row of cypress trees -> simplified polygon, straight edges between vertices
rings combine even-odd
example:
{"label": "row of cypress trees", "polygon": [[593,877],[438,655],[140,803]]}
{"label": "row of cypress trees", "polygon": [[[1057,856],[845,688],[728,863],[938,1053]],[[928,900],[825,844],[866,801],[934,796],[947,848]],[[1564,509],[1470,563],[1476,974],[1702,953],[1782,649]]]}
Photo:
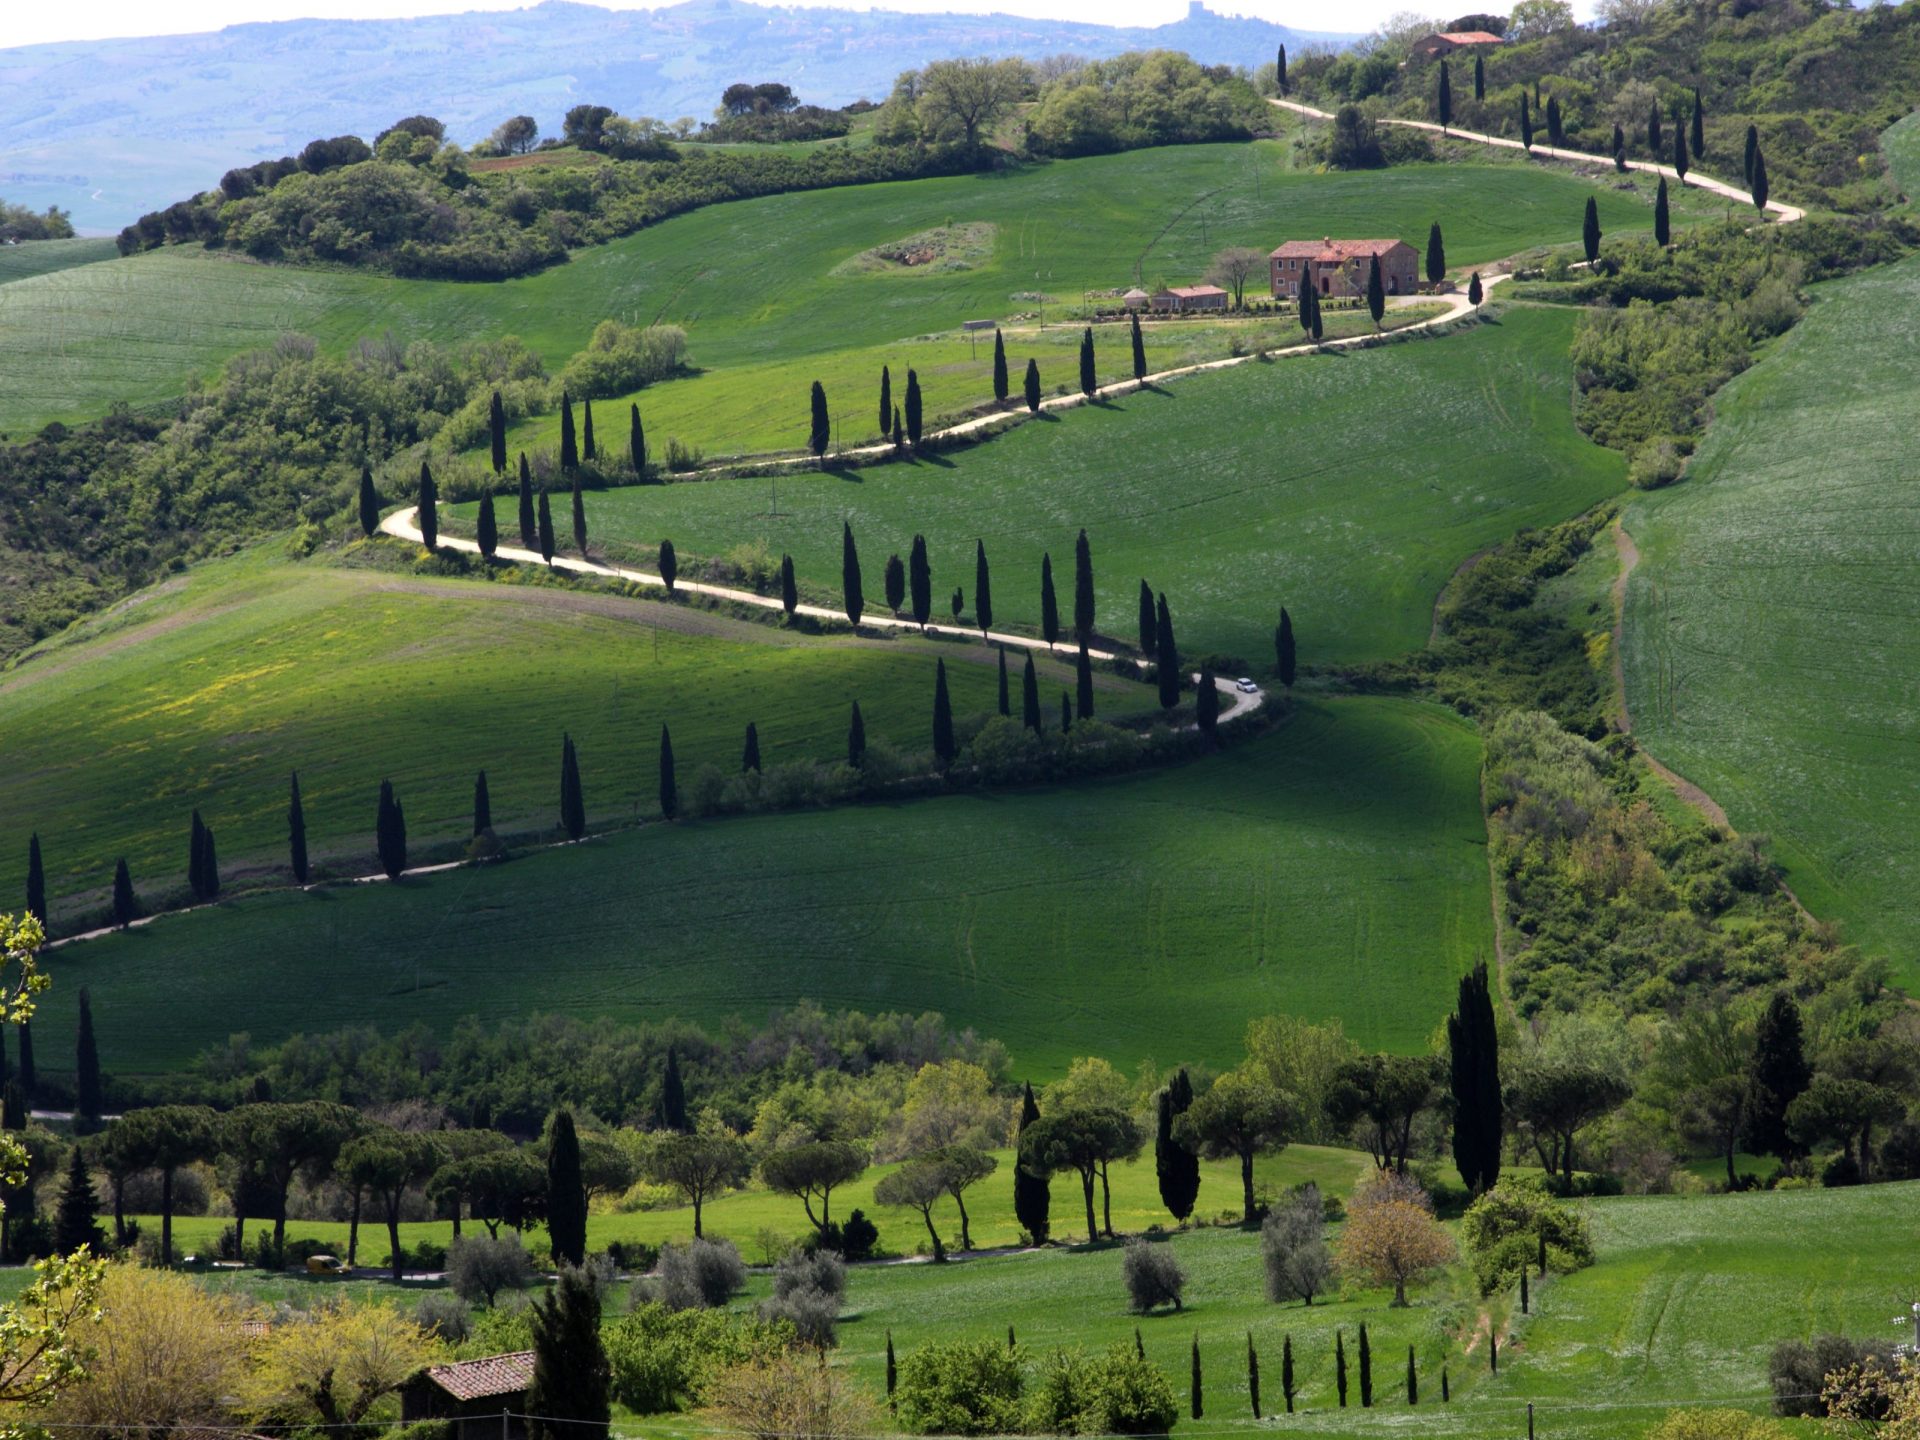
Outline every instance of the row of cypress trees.
{"label": "row of cypress trees", "polygon": [[[1362,1408],[1373,1408],[1374,1398],[1371,1342],[1366,1323],[1359,1324],[1357,1365],[1359,1396]],[[1205,1416],[1202,1352],[1197,1332],[1192,1339],[1190,1355],[1189,1412],[1196,1422]],[[1250,1409],[1255,1420],[1263,1419],[1261,1396],[1259,1354],[1250,1330],[1246,1336],[1245,1362]],[[1291,1333],[1283,1335],[1281,1385],[1285,1413],[1293,1415],[1300,1392],[1297,1384]],[[1344,1332],[1337,1329],[1335,1344],[1335,1386],[1339,1408],[1348,1407],[1350,1390]],[[1408,1344],[1403,1393],[1409,1406],[1418,1406],[1420,1398],[1416,1345]],[[1442,1403],[1450,1403],[1450,1377],[1444,1365],[1441,1374]],[[1144,1342],[1136,1326],[1136,1352],[1144,1359]]]}

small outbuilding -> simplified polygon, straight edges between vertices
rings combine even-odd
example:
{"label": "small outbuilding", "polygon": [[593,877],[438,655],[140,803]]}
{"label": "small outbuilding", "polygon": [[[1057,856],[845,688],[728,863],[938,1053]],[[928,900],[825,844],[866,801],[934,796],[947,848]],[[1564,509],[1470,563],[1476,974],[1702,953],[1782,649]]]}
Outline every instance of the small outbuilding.
{"label": "small outbuilding", "polygon": [[1494,47],[1504,43],[1502,37],[1486,31],[1435,32],[1416,42],[1409,51],[1414,60],[1431,60],[1460,51]]}
{"label": "small outbuilding", "polygon": [[524,1440],[528,1433],[525,1418],[527,1393],[533,1377],[534,1351],[523,1351],[427,1367],[412,1377],[401,1389],[402,1421],[444,1420],[452,1422],[453,1440]]}
{"label": "small outbuilding", "polygon": [[1227,310],[1228,292],[1221,287],[1210,285],[1166,288],[1151,295],[1151,306],[1156,312],[1183,313],[1210,311],[1223,311]]}
{"label": "small outbuilding", "polygon": [[1122,297],[1122,303],[1129,312],[1136,312],[1145,309],[1149,306],[1151,298],[1148,292],[1138,287],[1134,287],[1126,291]]}

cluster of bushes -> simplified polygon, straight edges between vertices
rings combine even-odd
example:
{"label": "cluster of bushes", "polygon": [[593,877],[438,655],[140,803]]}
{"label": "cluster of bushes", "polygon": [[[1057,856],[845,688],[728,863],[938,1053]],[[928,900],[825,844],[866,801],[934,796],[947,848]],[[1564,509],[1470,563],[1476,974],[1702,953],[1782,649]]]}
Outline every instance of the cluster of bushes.
{"label": "cluster of bushes", "polygon": [[686,363],[686,332],[670,325],[634,326],[608,318],[597,325],[587,346],[568,362],[560,378],[565,391],[574,397],[597,398],[624,395],[678,373]]}
{"label": "cluster of bushes", "polygon": [[702,1306],[673,1309],[657,1303],[642,1303],[606,1328],[603,1337],[610,1369],[612,1398],[639,1414],[654,1414],[704,1405],[717,1378],[730,1367],[778,1356],[795,1342],[790,1325]]}
{"label": "cluster of bushes", "polygon": [[1243,140],[1271,129],[1270,111],[1244,75],[1226,66],[1201,66],[1177,51],[1131,52],[1110,60],[1088,62],[1039,84],[1026,123],[1026,145],[1036,156],[1079,156],[1161,145]]}
{"label": "cluster of bushes", "polygon": [[1164,1434],[1175,1425],[1180,1411],[1171,1386],[1162,1373],[1134,1349],[1123,1345],[1093,1355],[1077,1348],[1055,1350],[1036,1365],[1020,1347],[984,1340],[929,1343],[909,1354],[901,1363],[893,1399],[900,1422],[917,1431],[946,1435],[1080,1434]]}
{"label": "cluster of bushes", "polygon": [[0,198],[0,243],[72,238],[74,234],[69,213],[50,205],[44,213],[37,213],[25,206],[6,202]]}

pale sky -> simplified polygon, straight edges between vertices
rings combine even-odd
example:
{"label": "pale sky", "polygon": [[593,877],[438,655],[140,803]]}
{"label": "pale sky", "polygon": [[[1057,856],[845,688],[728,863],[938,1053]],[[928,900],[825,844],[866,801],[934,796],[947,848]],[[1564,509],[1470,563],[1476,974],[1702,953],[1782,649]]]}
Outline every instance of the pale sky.
{"label": "pale sky", "polygon": [[[369,19],[522,8],[508,0],[171,0],[159,6],[148,0],[84,0],[68,5],[37,3],[33,0],[0,0],[0,48],[44,42],[213,31],[235,23],[303,18]],[[1185,0],[882,0],[778,0],[784,4],[831,3],[837,8],[935,12],[998,12],[1113,25],[1154,25],[1177,20],[1186,12]],[[1221,14],[1254,16],[1308,30],[1365,31],[1392,13],[1411,8],[1404,0],[1209,0],[1209,8]],[[656,8],[614,1],[606,9]]]}

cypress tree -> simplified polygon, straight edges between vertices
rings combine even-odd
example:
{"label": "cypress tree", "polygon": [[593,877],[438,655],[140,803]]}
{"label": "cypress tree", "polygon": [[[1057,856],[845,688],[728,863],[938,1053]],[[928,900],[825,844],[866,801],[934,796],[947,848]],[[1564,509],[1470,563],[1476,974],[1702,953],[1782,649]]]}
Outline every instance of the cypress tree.
{"label": "cypress tree", "polygon": [[215,844],[214,832],[209,826],[203,833],[203,847],[202,870],[203,881],[206,888],[206,898],[210,900],[217,898],[221,888]]}
{"label": "cypress tree", "polygon": [[1219,711],[1219,698],[1217,685],[1211,670],[1203,667],[1196,692],[1196,720],[1198,729],[1203,736],[1211,739],[1216,735]]}
{"label": "cypress tree", "polygon": [[493,495],[489,492],[483,496],[479,510],[476,525],[476,540],[480,553],[487,559],[493,558],[497,550],[498,534]]}
{"label": "cypress tree", "polygon": [[376,818],[376,849],[383,870],[390,879],[397,879],[406,868],[407,850],[403,808],[395,796],[391,781],[384,778],[381,783]]}
{"label": "cypress tree", "polygon": [[677,1049],[669,1046],[662,1086],[661,1113],[665,1127],[678,1133],[690,1133],[693,1128],[687,1109],[684,1082],[677,1058]]}
{"label": "cypress tree", "polygon": [[1617,172],[1624,172],[1626,168],[1626,143],[1623,128],[1617,123],[1613,126],[1612,145],[1612,154]]}
{"label": "cypress tree", "polygon": [[783,553],[781,567],[781,589],[783,609],[788,617],[793,616],[797,607],[797,584],[794,567],[790,554]]}
{"label": "cypress tree", "polygon": [[1657,188],[1654,212],[1654,232],[1657,244],[1664,248],[1670,244],[1670,222],[1667,184],[1664,175],[1660,180]]}
{"label": "cypress tree", "polygon": [[1343,1332],[1336,1328],[1335,1377],[1339,1408],[1347,1408],[1349,1391],[1347,1363],[1345,1354]]}
{"label": "cypress tree", "polygon": [[1158,629],[1153,594],[1145,578],[1140,581],[1139,593],[1138,626],[1139,647],[1143,655],[1152,655],[1156,649]]}
{"label": "cypress tree", "polygon": [[1590,266],[1599,258],[1602,234],[1597,211],[1597,197],[1589,196],[1586,201],[1582,230],[1582,240],[1585,257]]}
{"label": "cypress tree", "polygon": [[1452,97],[1449,67],[1446,59],[1442,58],[1439,65],[1435,107],[1437,119],[1444,133],[1450,126],[1452,115]]}
{"label": "cypress tree", "polygon": [[1316,344],[1320,341],[1323,335],[1323,317],[1320,297],[1317,291],[1310,289],[1306,292],[1310,298],[1310,329],[1311,337]]}
{"label": "cypress tree", "polygon": [[571,472],[578,464],[578,457],[573,409],[570,394],[563,392],[559,462],[563,471]]}
{"label": "cypress tree", "polygon": [[983,540],[976,539],[975,607],[977,623],[984,636],[990,629],[993,616],[989,564],[985,553]]}
{"label": "cypress tree", "polygon": [[[19,1049],[18,1092],[29,1105],[37,1091],[37,1075],[30,1022],[22,1021],[19,1027]],[[10,1122],[7,1128],[24,1129],[27,1119],[26,1106],[22,1106],[22,1112],[18,1126]],[[116,915],[119,911],[120,887],[116,876],[115,899]],[[132,896],[132,888],[129,880],[125,890],[130,901]],[[125,863],[123,859],[119,865],[120,872],[125,873]],[[129,919],[136,918],[129,912]]]}
{"label": "cypress tree", "polygon": [[[1050,1230],[1050,1182],[1046,1176],[1034,1174],[1017,1162],[1014,1168],[1014,1210],[1018,1224],[1035,1243],[1044,1243]],[[1020,1118],[1016,1135],[1016,1150],[1021,1136],[1039,1117],[1039,1112],[1030,1081],[1025,1085]]]}
{"label": "cypress tree", "polygon": [[97,1128],[103,1109],[101,1071],[91,1009],[89,987],[81,986],[78,995],[78,1029],[76,1055],[75,1108],[76,1118],[87,1123],[89,1128]]}
{"label": "cypress tree", "polygon": [[1498,1374],[1498,1355],[1499,1345],[1497,1331],[1490,1330],[1489,1337],[1489,1357],[1490,1373]]}
{"label": "cypress tree", "polygon": [[944,768],[951,765],[956,754],[950,698],[943,659],[937,659],[932,728],[933,747],[938,763]]}
{"label": "cypress tree", "polygon": [[629,459],[637,481],[645,481],[647,465],[647,450],[643,424],[636,402],[630,405]]}
{"label": "cypress tree", "polygon": [[906,572],[904,564],[896,553],[889,556],[883,568],[883,583],[884,601],[888,609],[897,615],[905,604],[906,588]]}
{"label": "cypress tree", "polygon": [[1358,1372],[1361,1402],[1362,1408],[1370,1408],[1372,1403],[1372,1385],[1370,1339],[1366,1323],[1362,1321],[1359,1326],[1358,1347]]}
{"label": "cypress tree", "polygon": [[674,759],[668,726],[663,723],[661,733],[659,757],[659,785],[658,789],[660,810],[665,819],[672,820],[678,812]]}
{"label": "cypress tree", "polygon": [[1049,551],[1043,554],[1041,577],[1041,621],[1043,636],[1051,652],[1060,634],[1060,620]]}
{"label": "cypress tree", "polygon": [[896,405],[893,411],[893,420],[891,437],[894,448],[897,452],[905,450],[905,429],[900,407]]}
{"label": "cypress tree", "polygon": [[924,535],[916,534],[911,545],[908,569],[912,618],[923,630],[931,616],[931,586],[930,567]]}
{"label": "cypress tree", "polygon": [[848,737],[848,764],[855,769],[863,769],[866,750],[866,740],[863,717],[858,702],[853,701],[851,708]]}
{"label": "cypress tree", "polygon": [[290,859],[290,866],[296,883],[304,885],[308,880],[309,866],[303,806],[297,773],[293,773],[290,778],[290,796],[288,812]]}
{"label": "cypress tree", "polygon": [[1297,1394],[1293,1353],[1290,1332],[1283,1336],[1282,1377],[1283,1397],[1286,1413],[1290,1414],[1294,1413],[1294,1403]]}
{"label": "cypress tree", "polygon": [[82,1147],[76,1144],[71,1151],[68,1172],[60,1194],[54,1220],[52,1239],[54,1251],[64,1255],[85,1248],[96,1254],[105,1248],[105,1235],[98,1223],[96,1191],[85,1162]]}
{"label": "cypress tree", "polygon": [[890,1328],[886,1333],[885,1368],[885,1389],[889,1410],[895,1410],[895,1393],[897,1386],[897,1370],[895,1352]]}
{"label": "cypress tree", "polygon": [[1462,1179],[1473,1193],[1480,1194],[1491,1188],[1499,1176],[1504,1125],[1498,1064],[1498,1034],[1487,966],[1483,963],[1459,979],[1456,1009],[1447,1022],[1451,1088],[1454,1115],[1453,1154]]}
{"label": "cypress tree", "polygon": [[1701,93],[1698,87],[1694,87],[1692,97],[1692,108],[1690,126],[1690,140],[1692,156],[1696,158],[1704,157],[1705,151],[1704,118]]}
{"label": "cypress tree", "polygon": [[543,560],[551,566],[556,549],[556,539],[548,494],[543,489],[538,498],[537,531],[537,547]]}
{"label": "cypress tree", "polygon": [[1548,1252],[1546,1236],[1543,1229],[1537,1236],[1537,1265],[1539,1277],[1545,1278],[1548,1268]]}
{"label": "cypress tree", "polygon": [[[125,857],[120,857],[117,862],[113,883],[111,904],[113,923],[120,928],[127,928],[140,913]],[[24,1087],[31,1093],[32,1057],[27,1026],[22,1023],[21,1073]]]}
{"label": "cypress tree", "polygon": [[576,1267],[584,1262],[586,1248],[587,1198],[582,1176],[581,1152],[574,1120],[570,1111],[562,1109],[555,1114],[550,1129],[548,1152],[548,1224],[552,1255],[557,1263]]}
{"label": "cypress tree", "polygon": [[1789,1105],[1810,1086],[1811,1072],[1805,1056],[1802,1018],[1798,1007],[1785,991],[1775,993],[1761,1017],[1756,1032],[1747,1114],[1745,1144],[1752,1152],[1786,1157],[1794,1148],[1785,1122]]}
{"label": "cypress tree", "polygon": [[923,433],[923,409],[921,392],[916,370],[909,368],[905,400],[905,422],[908,441],[916,450],[920,446]]}
{"label": "cypress tree", "polygon": [[1247,1333],[1247,1365],[1249,1394],[1252,1416],[1257,1422],[1261,1417],[1259,1362],[1250,1329]]}
{"label": "cypress tree", "polygon": [[1474,97],[1476,102],[1483,102],[1485,98],[1485,80],[1484,61],[1482,56],[1476,53],[1474,63]]}
{"label": "cypress tree", "polygon": [[1751,186],[1754,168],[1754,161],[1759,149],[1757,125],[1750,123],[1746,129],[1744,147],[1743,172],[1747,182]]}
{"label": "cypress tree", "polygon": [[427,463],[423,460],[420,470],[418,490],[418,522],[423,544],[429,551],[437,547],[437,488]]}
{"label": "cypress tree", "polygon": [[1484,290],[1479,272],[1475,270],[1469,279],[1468,296],[1471,305],[1477,311],[1484,298]]}
{"label": "cypress tree", "polygon": [[26,911],[45,926],[47,917],[44,870],[38,832],[30,835],[26,892]]}
{"label": "cypress tree", "polygon": [[1038,414],[1041,408],[1042,396],[1040,378],[1036,359],[1029,357],[1023,381],[1023,398],[1031,414]]}
{"label": "cypress tree", "polygon": [[[10,1086],[9,1073],[5,1040],[6,1026],[4,1022],[0,1022],[0,1090]],[[0,1109],[4,1109],[3,1102],[0,1102]],[[0,1244],[0,1251],[4,1251],[4,1246]]]}
{"label": "cypress tree", "polygon": [[1037,733],[1041,728],[1041,715],[1033,653],[1029,650],[1026,654],[1023,676],[1023,722],[1026,728]]}
{"label": "cypress tree", "polygon": [[893,407],[891,392],[890,367],[883,364],[878,403],[879,431],[884,438],[888,433]]}
{"label": "cypress tree", "polygon": [[1290,692],[1296,676],[1296,651],[1293,627],[1288,610],[1282,606],[1275,634],[1276,670],[1282,683]]}
{"label": "cypress tree", "polygon": [[1084,720],[1094,718],[1095,702],[1091,662],[1086,640],[1081,638],[1076,659],[1076,702],[1077,718]]}
{"label": "cypress tree", "polygon": [[1523,1266],[1520,1276],[1519,1296],[1521,1314],[1526,1315],[1530,1313],[1530,1304],[1528,1274]]}
{"label": "cypress tree", "polygon": [[496,477],[503,476],[507,465],[506,416],[500,391],[496,388],[492,393],[489,412],[490,450],[491,465]]}
{"label": "cypress tree", "polygon": [[1385,294],[1378,254],[1370,256],[1366,296],[1367,308],[1378,332],[1385,309]]}
{"label": "cypress tree", "polygon": [[1136,1349],[1136,1355],[1138,1359],[1144,1360],[1145,1358],[1143,1337],[1140,1328],[1136,1323],[1135,1331]]}
{"label": "cypress tree", "polygon": [[1443,1365],[1441,1379],[1441,1392],[1443,1404],[1450,1403],[1450,1379],[1447,1367]]}
{"label": "cypress tree", "polygon": [[812,383],[810,395],[810,420],[809,449],[816,458],[824,456],[831,440],[831,423],[825,393],[821,382],[816,380]]}
{"label": "cypress tree", "polygon": [[1276,68],[1276,82],[1279,93],[1284,97],[1288,94],[1287,59],[1285,44],[1280,44],[1277,49]]}
{"label": "cypress tree", "polygon": [[1768,178],[1763,154],[1756,150],[1750,184],[1752,198],[1757,210],[1764,216],[1770,191]]}
{"label": "cypress tree", "polygon": [[1446,265],[1443,239],[1440,225],[1437,220],[1431,223],[1426,252],[1425,265],[1426,275],[1429,283],[1437,285],[1445,278]]}
{"label": "cypress tree", "polygon": [[1406,1392],[1407,1402],[1410,1407],[1418,1405],[1418,1383],[1415,1352],[1414,1346],[1409,1344],[1408,1349],[1406,1375]]}
{"label": "cypress tree", "polygon": [[370,467],[363,466],[359,485],[358,506],[359,521],[364,535],[370,537],[377,531],[379,520],[379,503]]}
{"label": "cypress tree", "polygon": [[563,734],[562,770],[560,792],[560,807],[561,825],[571,840],[579,840],[584,832],[584,805],[575,747],[569,735]]}
{"label": "cypress tree", "polygon": [[1649,155],[1656,161],[1661,160],[1665,148],[1664,144],[1662,118],[1657,100],[1650,105],[1646,129],[1646,142]]}
{"label": "cypress tree", "polygon": [[743,773],[750,772],[759,773],[762,768],[756,723],[750,721],[746,726],[741,768]]}
{"label": "cypress tree", "polygon": [[1131,341],[1133,372],[1135,380],[1144,382],[1147,374],[1147,364],[1141,327],[1137,310],[1130,317]]}
{"label": "cypress tree", "polygon": [[1169,711],[1178,704],[1182,683],[1178,653],[1166,598],[1163,592],[1158,599],[1156,613],[1155,652],[1160,704]]}
{"label": "cypress tree", "polygon": [[864,611],[864,596],[862,587],[860,566],[854,538],[850,528],[850,522],[843,522],[843,553],[842,562],[843,603],[845,612],[851,624],[857,627]]}
{"label": "cypress tree", "polygon": [[571,491],[571,516],[573,536],[576,547],[584,558],[587,554],[587,526],[584,508],[584,501],[579,477],[576,471],[572,478]]}
{"label": "cypress tree", "polygon": [[190,891],[195,900],[206,900],[207,893],[204,867],[206,830],[199,811],[195,809],[191,814],[190,829],[189,858],[187,875]]}
{"label": "cypress tree", "polygon": [[1074,625],[1076,635],[1084,642],[1093,635],[1095,623],[1095,604],[1094,575],[1088,536],[1083,527],[1076,538],[1075,558]]}
{"label": "cypress tree", "polygon": [[662,540],[657,553],[657,568],[665,588],[670,597],[676,595],[678,567],[677,562],[677,552],[670,538]]}
{"label": "cypress tree", "polygon": [[1093,338],[1090,325],[1084,329],[1080,347],[1079,360],[1080,387],[1084,396],[1091,398],[1096,393],[1097,381]]}
{"label": "cypress tree", "polygon": [[1560,149],[1564,144],[1564,132],[1562,116],[1557,96],[1548,98],[1546,110],[1547,127],[1551,146]]}
{"label": "cypress tree", "polygon": [[1523,90],[1520,99],[1520,128],[1523,149],[1530,152],[1533,139],[1533,125],[1527,96]]}
{"label": "cypress tree", "polygon": [[486,771],[482,769],[477,772],[473,795],[473,813],[472,832],[476,837],[491,829],[490,795]]}
{"label": "cypress tree", "polygon": [[597,455],[591,398],[584,401],[583,427],[581,451],[583,460],[590,462],[597,460]]}
{"label": "cypress tree", "polygon": [[1677,123],[1674,130],[1674,139],[1672,163],[1679,181],[1684,187],[1690,162],[1687,138],[1682,128]]}
{"label": "cypress tree", "polygon": [[1063,734],[1071,730],[1073,717],[1071,696],[1063,689],[1060,695],[1060,727]]}
{"label": "cypress tree", "polygon": [[1187,1070],[1182,1067],[1158,1094],[1154,1156],[1160,1198],[1175,1220],[1184,1223],[1193,1213],[1200,1183],[1199,1159],[1196,1153],[1175,1138],[1174,1127],[1178,1117],[1189,1109],[1195,1099]]}
{"label": "cypress tree", "polygon": [[993,386],[994,396],[997,403],[1005,403],[1009,394],[1010,381],[1003,337],[1000,330],[996,326],[994,346],[993,369]]}
{"label": "cypress tree", "polygon": [[1203,1417],[1202,1361],[1196,1332],[1193,1337],[1191,1351],[1190,1408],[1192,1418],[1197,1421]]}
{"label": "cypress tree", "polygon": [[1010,702],[1006,650],[1004,646],[998,646],[998,712],[1001,716],[1010,717]]}
{"label": "cypress tree", "polygon": [[525,452],[521,452],[519,459],[518,492],[518,521],[522,548],[530,550],[535,549],[538,543],[538,536],[529,463]]}

